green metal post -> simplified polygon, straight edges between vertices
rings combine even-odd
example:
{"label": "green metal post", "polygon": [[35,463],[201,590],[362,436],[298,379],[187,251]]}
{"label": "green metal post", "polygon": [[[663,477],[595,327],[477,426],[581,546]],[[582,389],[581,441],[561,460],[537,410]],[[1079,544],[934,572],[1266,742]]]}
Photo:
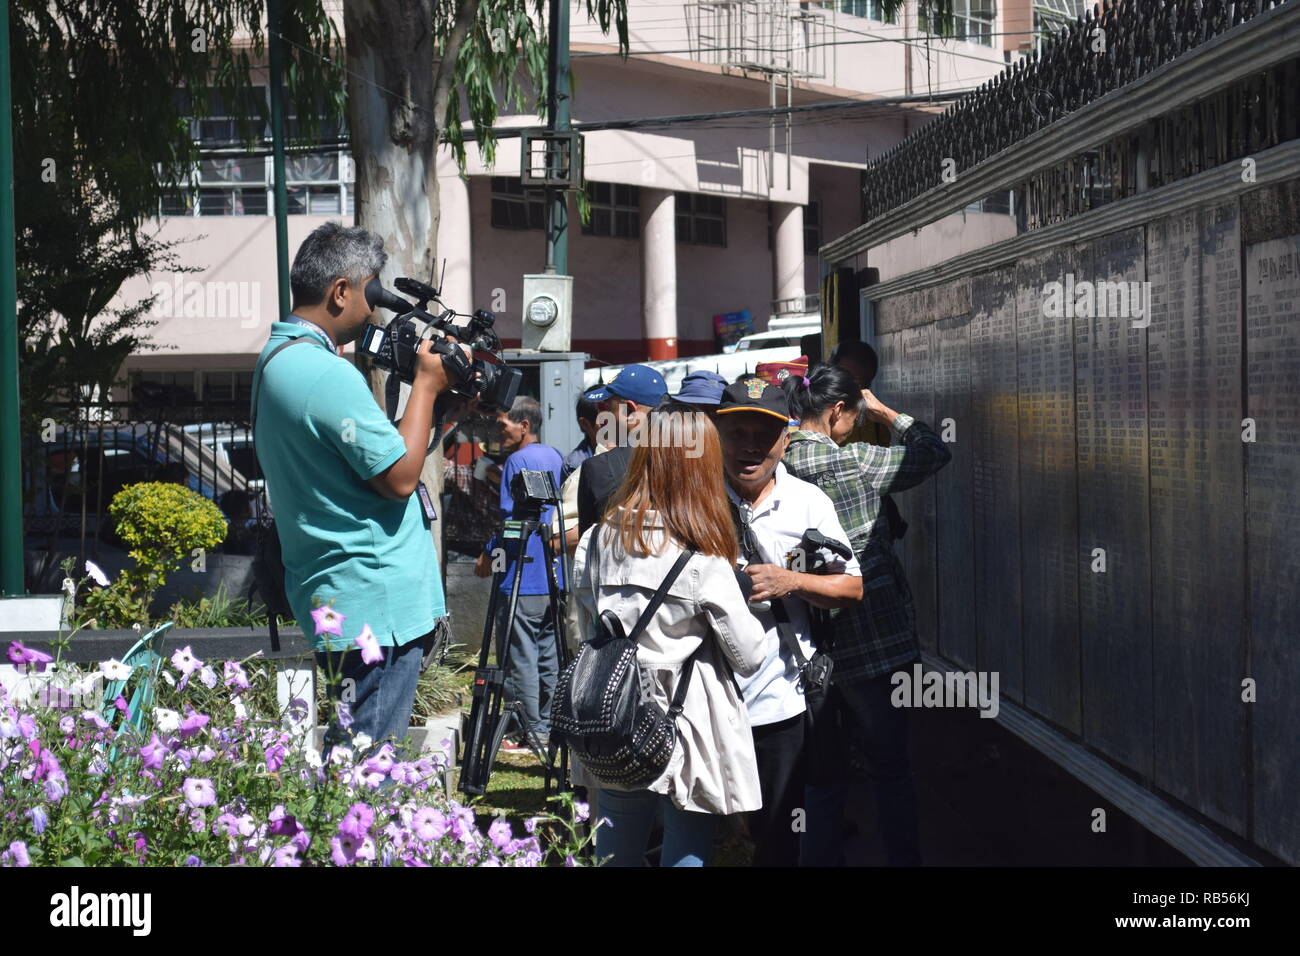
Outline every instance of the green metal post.
{"label": "green metal post", "polygon": [[0,593],[16,596],[25,594],[22,509],[20,419],[19,403],[15,223],[14,219],[11,78],[8,0],[0,0]]}
{"label": "green metal post", "polygon": [[287,196],[285,180],[283,80],[282,75],[282,45],[280,33],[282,0],[268,0],[268,18],[274,193],[274,206],[277,259],[279,313],[277,318],[282,319],[289,314],[291,307],[290,295],[287,223]]}
{"label": "green metal post", "polygon": [[[571,101],[569,43],[569,27],[570,13],[568,0],[550,0],[550,28],[548,68],[548,129],[562,133],[571,129],[570,105]],[[547,270],[564,276],[568,270],[568,220],[567,191],[548,187]]]}

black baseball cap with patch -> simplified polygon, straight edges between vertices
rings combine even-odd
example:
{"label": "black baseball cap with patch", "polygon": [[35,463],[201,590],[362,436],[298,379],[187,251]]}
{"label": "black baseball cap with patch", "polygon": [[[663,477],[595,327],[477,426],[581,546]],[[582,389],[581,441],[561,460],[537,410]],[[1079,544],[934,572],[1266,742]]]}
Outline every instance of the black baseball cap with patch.
{"label": "black baseball cap with patch", "polygon": [[762,413],[788,423],[790,419],[790,409],[786,393],[782,388],[770,385],[758,378],[751,378],[744,381],[732,384],[725,389],[716,414],[721,415],[743,412]]}

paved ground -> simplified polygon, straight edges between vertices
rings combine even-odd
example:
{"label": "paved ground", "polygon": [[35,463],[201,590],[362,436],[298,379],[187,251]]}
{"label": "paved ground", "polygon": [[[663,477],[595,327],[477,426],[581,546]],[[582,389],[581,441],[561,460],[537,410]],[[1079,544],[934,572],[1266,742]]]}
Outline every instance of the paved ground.
{"label": "paved ground", "polygon": [[[995,722],[966,710],[913,710],[913,761],[917,778],[923,860],[928,866],[1190,866],[1190,861],[1160,841]],[[848,818],[859,830],[847,840],[846,852],[849,865],[882,866],[885,860],[877,837],[876,807],[866,781],[857,781],[850,798]],[[1106,807],[1107,832],[1093,833],[1091,825],[1094,807]]]}

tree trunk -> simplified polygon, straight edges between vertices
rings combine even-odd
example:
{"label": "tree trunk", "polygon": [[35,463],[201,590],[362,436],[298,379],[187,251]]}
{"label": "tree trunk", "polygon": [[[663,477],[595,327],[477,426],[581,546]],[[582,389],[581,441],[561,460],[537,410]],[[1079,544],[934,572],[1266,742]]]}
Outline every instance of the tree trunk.
{"label": "tree trunk", "polygon": [[[410,276],[427,282],[435,277],[439,204],[436,157],[439,136],[433,108],[435,69],[431,2],[416,0],[347,0],[344,9],[350,139],[355,172],[355,223],[382,237],[389,257],[382,279],[389,289],[397,276]],[[439,513],[431,532],[443,563],[441,496],[443,482],[442,453],[431,434],[435,447],[423,466],[422,477]],[[396,418],[400,418],[411,390],[402,382],[395,410],[386,403],[387,372],[371,368],[368,377],[377,402]],[[393,316],[378,312],[375,319],[385,322]]]}

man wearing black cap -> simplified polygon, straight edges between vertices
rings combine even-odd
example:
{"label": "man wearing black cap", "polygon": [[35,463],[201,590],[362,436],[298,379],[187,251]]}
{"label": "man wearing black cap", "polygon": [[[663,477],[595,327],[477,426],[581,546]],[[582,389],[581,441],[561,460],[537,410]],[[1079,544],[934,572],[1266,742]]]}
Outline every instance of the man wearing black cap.
{"label": "man wearing black cap", "polygon": [[785,392],[756,378],[727,387],[715,416],[721,444],[728,491],[748,551],[746,571],[752,580],[751,603],[771,602],[771,609],[754,612],[767,631],[768,657],[756,675],[737,681],[747,704],[754,737],[764,807],[750,815],[749,826],[755,845],[754,865],[795,866],[799,859],[799,837],[792,823],[804,800],[804,751],[808,718],[798,659],[811,660],[816,650],[812,642],[810,606],[829,609],[850,606],[862,598],[862,583],[856,558],[830,560],[825,574],[808,574],[787,567],[786,556],[796,553],[806,531],[814,529],[848,549],[850,541],[841,526],[833,503],[821,489],[788,473],[781,462],[786,446],[790,412]]}
{"label": "man wearing black cap", "polygon": [[606,503],[622,482],[630,465],[632,448],[629,439],[641,429],[650,410],[662,400],[668,389],[661,374],[648,366],[636,364],[624,367],[614,380],[604,386],[587,391],[586,397],[598,403],[601,409],[597,440],[602,444],[615,447],[607,453],[587,459],[579,470],[578,500],[579,534],[583,534],[602,517]]}

